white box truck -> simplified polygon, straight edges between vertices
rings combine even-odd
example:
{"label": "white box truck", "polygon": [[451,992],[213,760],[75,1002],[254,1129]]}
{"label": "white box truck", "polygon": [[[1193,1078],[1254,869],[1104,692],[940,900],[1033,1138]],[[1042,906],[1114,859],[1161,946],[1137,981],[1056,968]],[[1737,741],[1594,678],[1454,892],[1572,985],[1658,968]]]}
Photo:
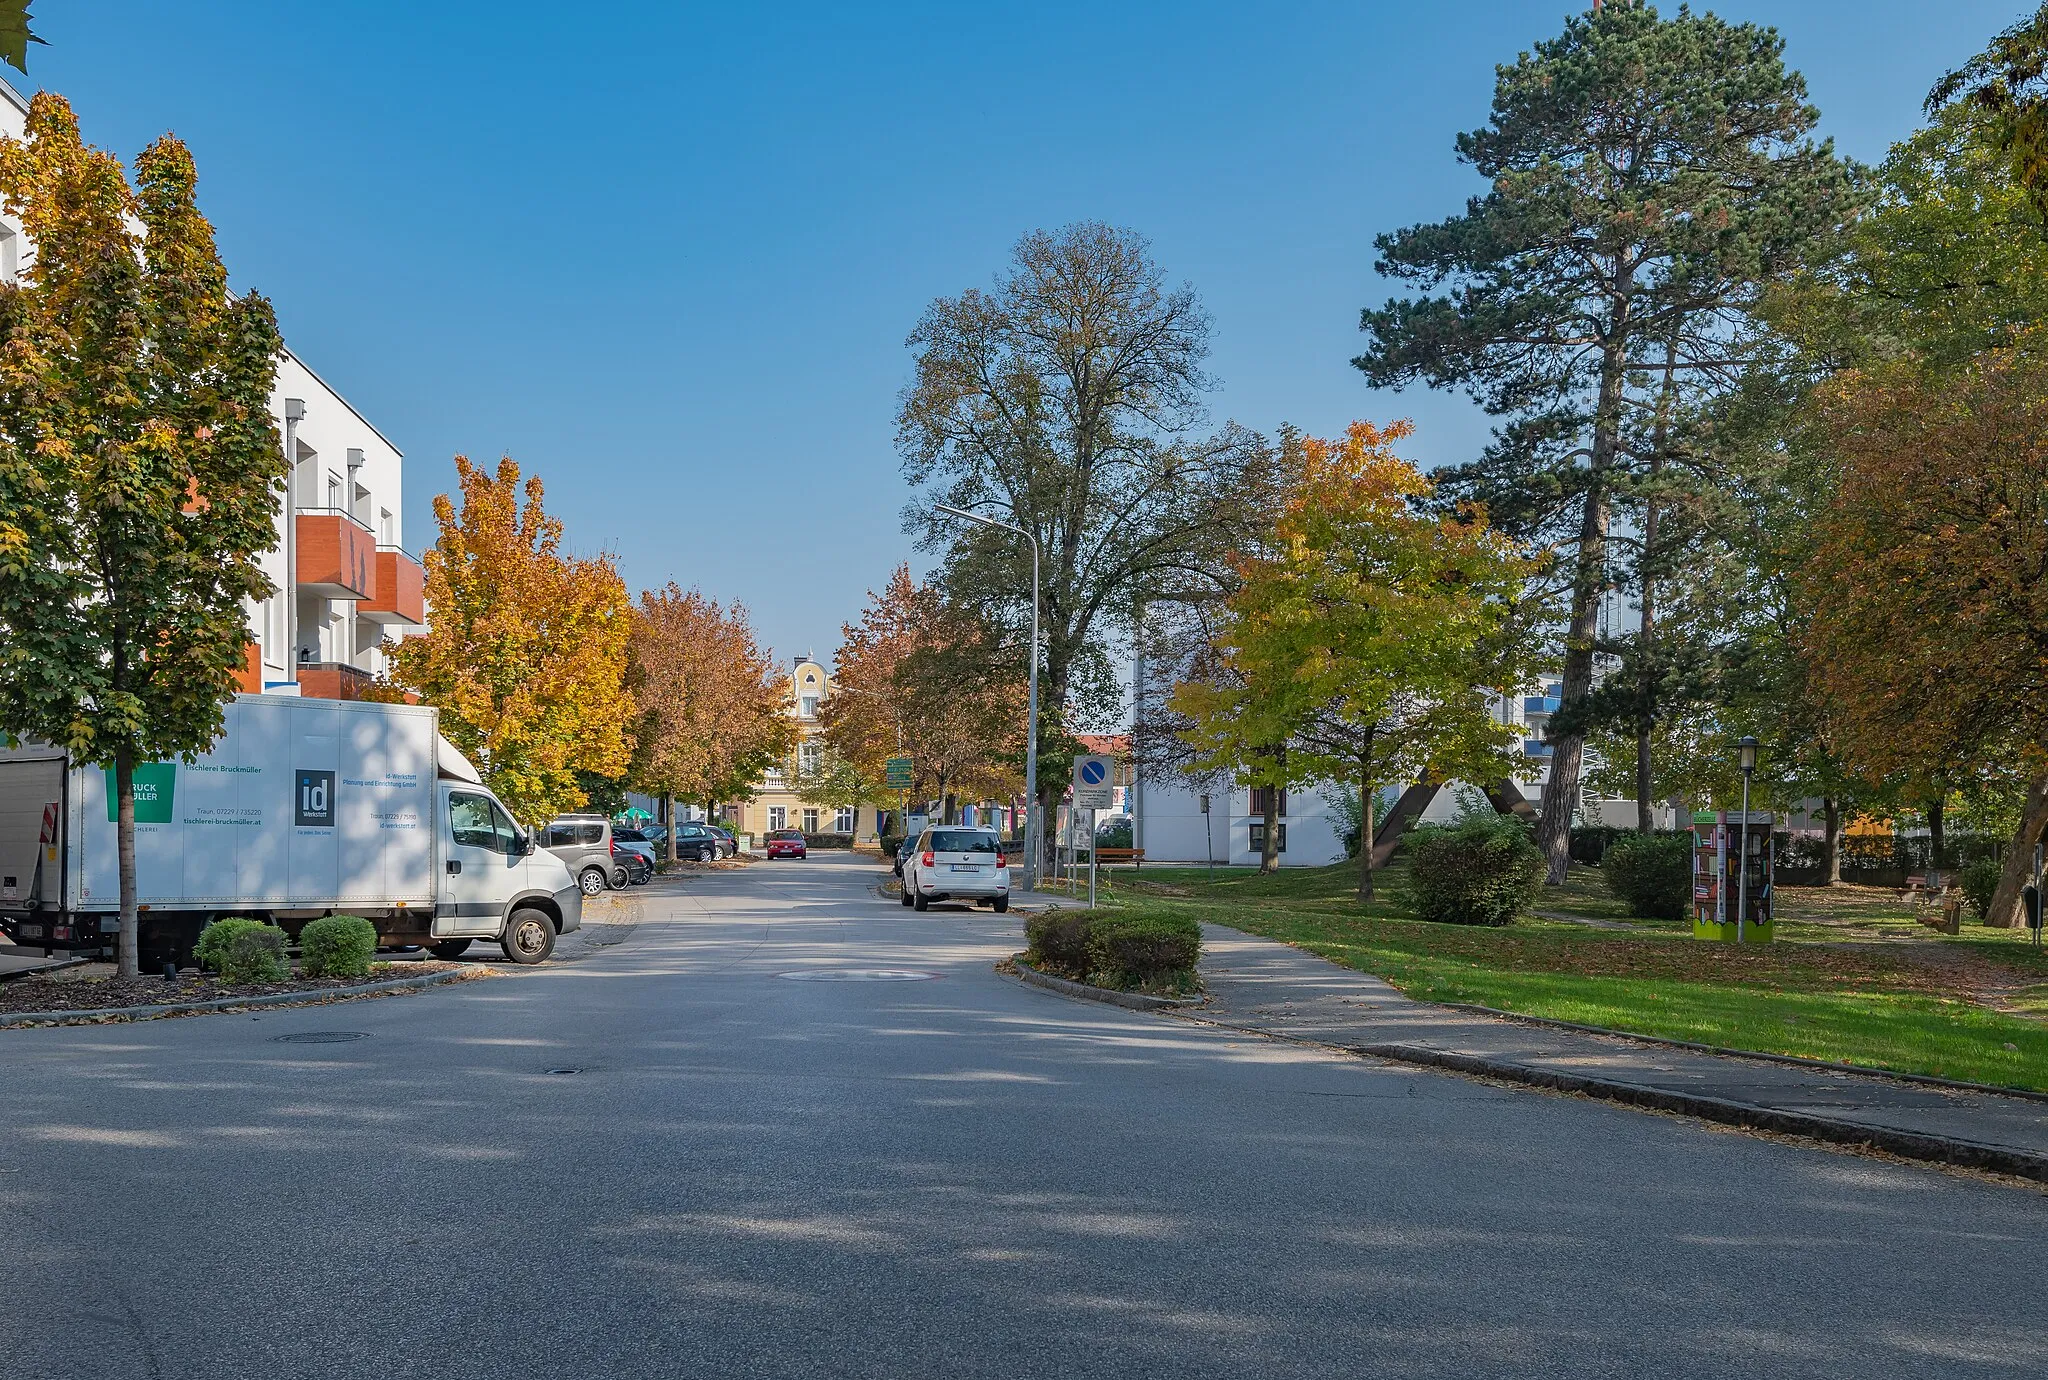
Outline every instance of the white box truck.
{"label": "white box truck", "polygon": [[[454,957],[479,938],[498,943],[514,963],[538,963],[552,952],[557,934],[579,928],[583,894],[563,863],[536,842],[482,784],[474,767],[438,733],[438,712],[431,707],[242,694],[225,708],[225,731],[197,761],[143,764],[135,770],[138,927],[145,972],[188,963],[199,932],[211,919],[234,915],[272,921],[293,934],[308,920],[341,913],[375,922],[383,946],[429,945],[437,956]],[[18,945],[54,951],[110,951],[118,939],[119,881],[113,771],[73,764],[61,749],[23,743],[0,746],[0,928]]]}

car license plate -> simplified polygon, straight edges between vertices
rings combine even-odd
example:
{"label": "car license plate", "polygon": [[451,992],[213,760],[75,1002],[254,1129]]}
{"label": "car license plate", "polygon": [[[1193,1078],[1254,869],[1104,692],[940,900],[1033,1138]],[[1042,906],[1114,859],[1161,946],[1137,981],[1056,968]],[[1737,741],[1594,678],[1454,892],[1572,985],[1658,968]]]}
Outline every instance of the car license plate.
{"label": "car license plate", "polygon": [[973,864],[968,864],[956,863],[951,865],[951,871],[956,872],[976,872],[980,870],[979,865]]}
{"label": "car license plate", "polygon": [[19,934],[25,938],[41,938],[44,933],[44,928],[39,924],[23,924],[18,927]]}

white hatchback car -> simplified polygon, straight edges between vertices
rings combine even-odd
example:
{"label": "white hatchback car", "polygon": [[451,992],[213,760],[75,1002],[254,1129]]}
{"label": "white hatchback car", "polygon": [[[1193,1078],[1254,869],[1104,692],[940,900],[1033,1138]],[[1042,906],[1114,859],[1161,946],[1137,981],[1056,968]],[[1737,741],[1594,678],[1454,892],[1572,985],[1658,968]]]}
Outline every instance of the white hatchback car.
{"label": "white hatchback car", "polygon": [[937,826],[926,829],[903,869],[904,889],[900,903],[924,912],[931,901],[952,900],[989,903],[997,913],[1008,909],[1010,885],[1008,863],[995,830],[965,826]]}

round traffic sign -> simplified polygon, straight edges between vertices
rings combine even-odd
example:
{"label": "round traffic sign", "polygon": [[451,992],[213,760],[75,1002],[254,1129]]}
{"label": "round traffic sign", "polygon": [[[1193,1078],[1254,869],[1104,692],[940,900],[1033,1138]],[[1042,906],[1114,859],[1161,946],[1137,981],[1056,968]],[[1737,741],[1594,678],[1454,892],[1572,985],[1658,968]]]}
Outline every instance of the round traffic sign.
{"label": "round traffic sign", "polygon": [[1091,786],[1101,784],[1107,773],[1106,765],[1099,761],[1087,761],[1082,764],[1080,775],[1083,783]]}

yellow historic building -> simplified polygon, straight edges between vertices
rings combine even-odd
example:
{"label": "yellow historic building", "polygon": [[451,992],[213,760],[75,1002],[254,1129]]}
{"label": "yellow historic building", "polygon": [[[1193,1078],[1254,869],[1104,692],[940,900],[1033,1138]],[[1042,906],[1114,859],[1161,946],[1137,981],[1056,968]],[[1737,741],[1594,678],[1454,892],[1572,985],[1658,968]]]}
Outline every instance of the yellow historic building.
{"label": "yellow historic building", "polygon": [[767,773],[751,802],[721,806],[722,822],[737,835],[751,835],[756,845],[770,831],[793,827],[809,834],[852,834],[857,844],[871,842],[876,835],[877,811],[867,804],[854,809],[828,806],[804,800],[795,790],[795,776],[815,774],[823,744],[818,718],[819,710],[832,694],[831,674],[813,657],[796,658],[792,666],[789,712],[799,725],[799,743],[791,761]]}

